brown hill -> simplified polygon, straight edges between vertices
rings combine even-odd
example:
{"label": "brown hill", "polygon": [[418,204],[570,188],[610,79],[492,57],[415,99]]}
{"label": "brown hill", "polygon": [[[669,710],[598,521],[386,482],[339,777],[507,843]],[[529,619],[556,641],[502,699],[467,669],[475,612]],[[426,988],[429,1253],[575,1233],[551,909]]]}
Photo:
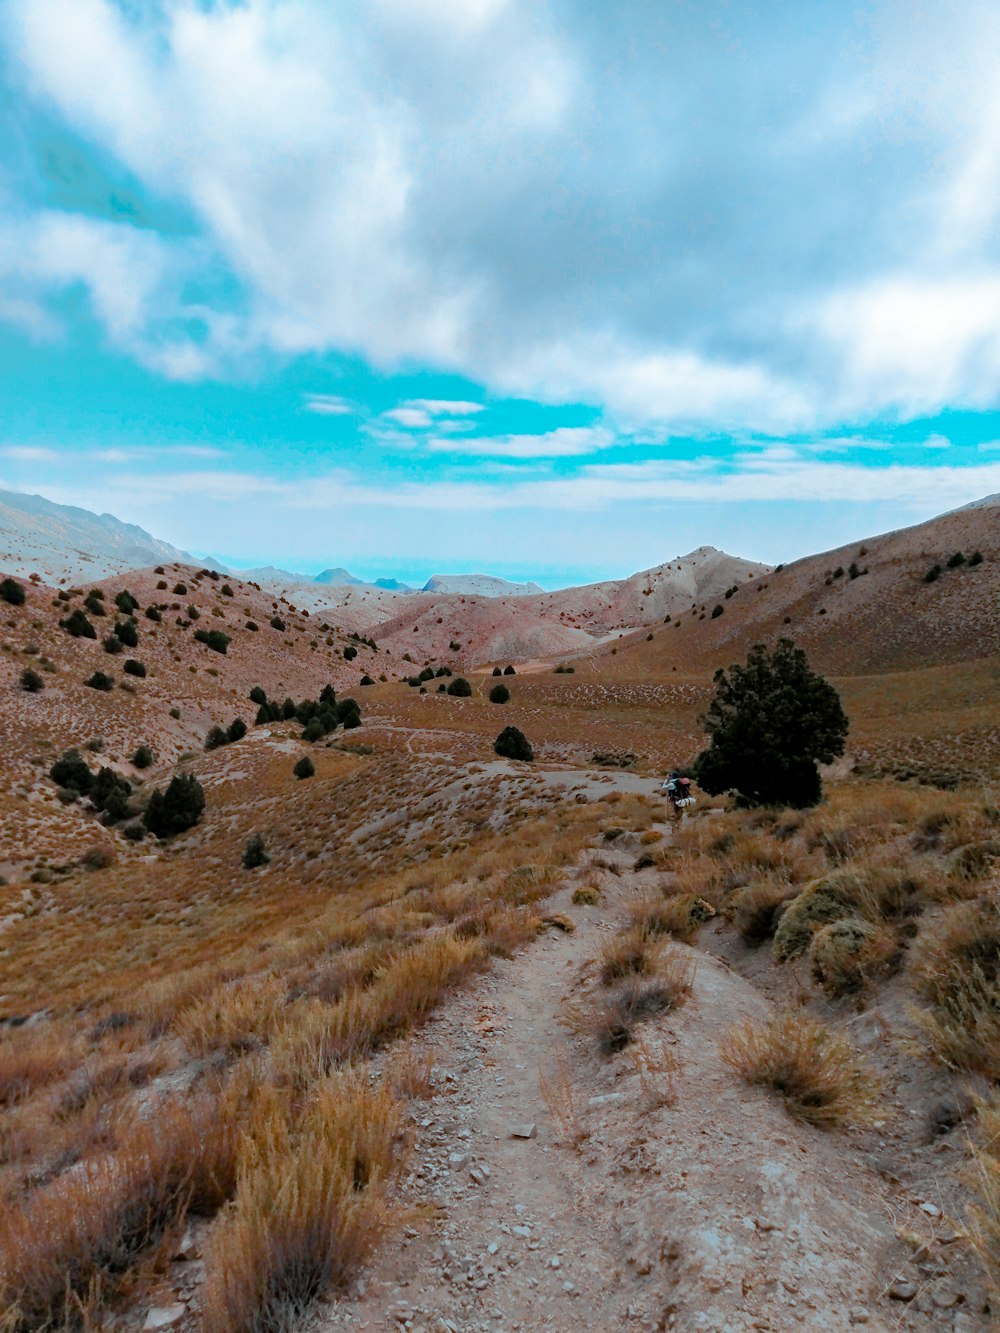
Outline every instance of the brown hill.
{"label": "brown hill", "polygon": [[928,522],[848,545],[779,568],[728,598],[704,598],[655,632],[651,642],[637,635],[611,653],[602,649],[600,670],[615,674],[654,679],[674,669],[706,669],[741,659],[752,644],[787,635],[803,646],[818,669],[839,674],[897,671],[980,658],[1000,652],[1000,497],[990,497],[975,506],[945,514]]}

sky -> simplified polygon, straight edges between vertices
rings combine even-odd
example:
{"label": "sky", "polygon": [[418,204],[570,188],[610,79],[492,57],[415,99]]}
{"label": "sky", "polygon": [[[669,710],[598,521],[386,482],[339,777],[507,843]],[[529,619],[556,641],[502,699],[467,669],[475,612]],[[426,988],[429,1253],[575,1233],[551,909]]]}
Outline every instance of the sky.
{"label": "sky", "polygon": [[992,0],[616,0],[367,0],[2,0],[0,13],[0,485],[115,515],[187,550],[236,563],[420,580],[435,572],[485,571],[557,585],[628,574],[706,544],[775,563],[918,521],[1000,490],[1000,10]]}

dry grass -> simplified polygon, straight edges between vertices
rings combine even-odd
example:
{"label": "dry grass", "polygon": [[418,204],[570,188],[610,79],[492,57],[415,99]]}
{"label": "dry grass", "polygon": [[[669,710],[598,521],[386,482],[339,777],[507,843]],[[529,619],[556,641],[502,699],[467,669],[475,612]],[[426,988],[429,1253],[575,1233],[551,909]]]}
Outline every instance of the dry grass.
{"label": "dry grass", "polygon": [[662,940],[652,936],[638,924],[611,938],[602,945],[599,958],[599,976],[602,984],[610,985],[627,977],[647,975],[655,972],[662,958],[664,947]]}
{"label": "dry grass", "polygon": [[800,1119],[821,1127],[861,1123],[878,1118],[881,1112],[880,1088],[876,1078],[865,1069],[856,1051],[839,1035],[820,1022],[799,1011],[787,1011],[763,1024],[747,1022],[730,1030],[720,1042],[720,1054],[727,1065],[752,1084],[768,1087],[780,1095],[789,1111]]}
{"label": "dry grass", "polygon": [[119,1127],[117,1150],[91,1159],[33,1194],[20,1208],[7,1208],[0,1219],[0,1297],[5,1311],[5,1328],[17,1333],[80,1327],[105,1300],[128,1292],[136,1279],[132,1267],[182,1221],[187,1209],[214,1210],[231,1194],[235,1181],[237,1124],[228,1100],[206,1097],[187,1104],[175,1103],[157,1108],[155,1120],[144,1122],[134,1118]]}
{"label": "dry grass", "polygon": [[655,973],[648,976],[629,976],[608,994],[598,999],[593,1007],[577,1015],[576,1025],[595,1042],[602,1053],[609,1055],[625,1049],[634,1039],[637,1026],[643,1021],[678,1008],[686,1002],[692,990],[695,966],[693,957],[676,950],[661,953]]}
{"label": "dry grass", "polygon": [[787,883],[771,880],[760,880],[736,891],[727,905],[726,914],[744,943],[753,948],[758,947],[773,937],[783,908],[794,891]]}
{"label": "dry grass", "polygon": [[395,1219],[387,1193],[404,1159],[400,1137],[400,1105],[386,1088],[372,1089],[362,1074],[343,1073],[317,1085],[300,1119],[294,1120],[283,1107],[275,1106],[245,1146],[234,1207],[215,1224],[206,1252],[205,1327],[207,1333],[281,1333],[290,1330],[318,1297],[349,1282]]}
{"label": "dry grass", "polygon": [[560,1128],[561,1140],[568,1146],[578,1148],[590,1137],[590,1132],[576,1104],[574,1081],[564,1058],[560,1055],[549,1073],[540,1068],[538,1072],[539,1090],[553,1119]]}
{"label": "dry grass", "polygon": [[716,909],[702,896],[695,894],[677,894],[668,898],[640,899],[629,905],[628,914],[633,928],[650,937],[667,936],[689,943],[702,924],[716,915]]}
{"label": "dry grass", "polygon": [[978,1122],[978,1133],[971,1145],[972,1159],[971,1181],[977,1201],[970,1211],[969,1236],[982,1262],[992,1295],[996,1300],[1000,1300],[1000,1099],[994,1094],[991,1098],[977,1102]]}
{"label": "dry grass", "polygon": [[666,1041],[651,1041],[640,1035],[629,1048],[629,1057],[638,1076],[644,1110],[648,1112],[675,1105],[677,1100],[676,1079],[679,1068],[678,1058]]}
{"label": "dry grass", "polygon": [[912,980],[919,995],[930,1003],[930,1010],[916,1015],[934,1056],[947,1067],[960,1072],[978,1072],[993,1080],[1000,1075],[1000,902],[993,896],[976,902],[950,908],[919,943],[912,965]]}

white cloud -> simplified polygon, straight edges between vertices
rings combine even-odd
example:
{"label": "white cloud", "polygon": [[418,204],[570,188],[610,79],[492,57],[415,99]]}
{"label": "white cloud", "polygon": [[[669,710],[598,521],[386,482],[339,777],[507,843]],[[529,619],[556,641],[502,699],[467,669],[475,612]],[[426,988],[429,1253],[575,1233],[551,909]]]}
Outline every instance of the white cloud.
{"label": "white cloud", "polygon": [[510,434],[492,437],[454,438],[431,438],[426,445],[429,451],[488,457],[523,459],[574,457],[594,453],[614,445],[616,435],[606,427],[586,427],[562,427],[540,434]]}
{"label": "white cloud", "polygon": [[0,447],[0,455],[15,461],[24,462],[56,462],[60,460],[60,453],[52,448],[42,447],[9,445]]}
{"label": "white cloud", "polygon": [[[8,0],[0,27],[18,89],[191,221],[192,235],[160,235],[125,224],[35,211],[25,201],[0,240],[0,315],[52,337],[50,295],[81,287],[112,344],[168,378],[196,380],[262,355],[344,351],[383,370],[424,365],[463,374],[495,391],[601,406],[626,429],[802,431],[846,421],[996,404],[1000,395],[1000,101],[993,57],[1000,35],[996,6],[974,0],[913,11],[896,0],[875,0],[861,20],[852,6],[824,6],[776,32],[757,6],[598,6],[578,0],[380,0],[360,8],[307,0],[209,5],[190,0]],[[419,398],[392,409],[405,429],[427,429],[422,418],[475,416],[482,404]],[[339,414],[335,396],[314,395],[306,410]]]}
{"label": "white cloud", "polygon": [[353,415],[357,410],[355,405],[342,396],[316,393],[304,394],[303,405],[306,411],[322,415],[333,415],[342,416]]}
{"label": "white cloud", "polygon": [[432,419],[430,414],[422,408],[406,406],[389,410],[382,414],[383,418],[405,428],[412,429],[418,429],[425,428],[431,425]]}
{"label": "white cloud", "polygon": [[484,405],[480,403],[461,400],[415,399],[409,401],[402,406],[422,411],[432,416],[472,416],[484,410]]}

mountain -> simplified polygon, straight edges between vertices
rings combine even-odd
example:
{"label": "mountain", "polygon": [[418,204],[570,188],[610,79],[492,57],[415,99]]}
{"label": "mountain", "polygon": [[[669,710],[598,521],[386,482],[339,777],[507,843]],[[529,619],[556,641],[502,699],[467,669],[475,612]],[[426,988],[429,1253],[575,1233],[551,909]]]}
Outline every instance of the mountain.
{"label": "mountain", "polygon": [[408,593],[415,591],[412,587],[393,578],[382,577],[375,580],[373,586],[389,591]]}
{"label": "mountain", "polygon": [[706,595],[672,617],[671,625],[656,629],[652,643],[640,639],[618,649],[613,670],[648,677],[676,668],[696,670],[738,661],[755,642],[772,641],[786,634],[807,650],[811,662],[826,673],[855,674],[908,670],[980,659],[1000,652],[1000,496],[990,496],[921,524],[855,542],[780,567],[728,598]]}
{"label": "mountain", "polygon": [[194,557],[165,542],[159,540],[138,526],[124,523],[109,513],[98,515],[81,508],[56,504],[40,496],[0,490],[0,564],[6,572],[27,576],[36,573],[50,583],[96,580],[124,570],[177,561],[194,563]]}
{"label": "mountain", "polygon": [[449,595],[460,595],[486,597],[529,596],[542,593],[543,589],[535,583],[513,583],[498,577],[481,574],[469,575],[434,575],[426,582],[421,591]]}
{"label": "mountain", "polygon": [[365,580],[359,579],[342,567],[338,567],[325,570],[315,577],[312,581],[318,584],[336,587],[343,586],[367,586]]}

